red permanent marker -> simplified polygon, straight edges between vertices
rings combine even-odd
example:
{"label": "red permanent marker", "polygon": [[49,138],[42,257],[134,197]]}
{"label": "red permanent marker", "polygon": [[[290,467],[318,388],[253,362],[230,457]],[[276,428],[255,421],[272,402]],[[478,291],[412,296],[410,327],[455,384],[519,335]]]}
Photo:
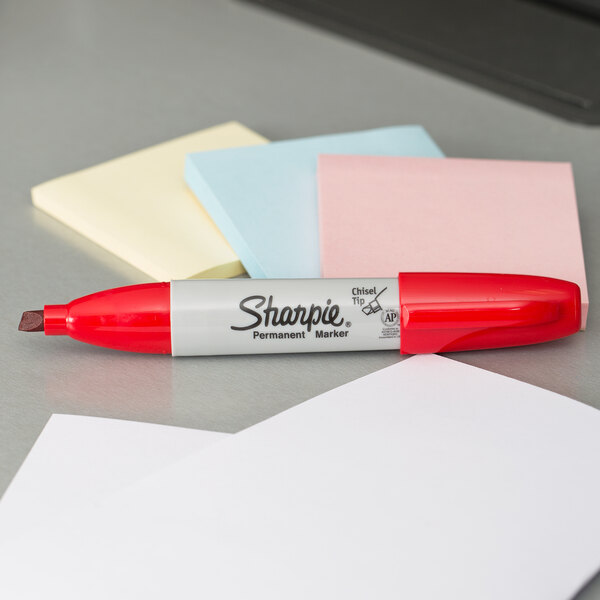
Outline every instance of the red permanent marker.
{"label": "red permanent marker", "polygon": [[551,278],[520,275],[451,273],[401,273],[397,279],[275,279],[189,280],[128,286],[92,294],[63,305],[46,305],[43,311],[26,311],[18,328],[24,331],[44,331],[46,335],[66,335],[83,342],[126,351],[183,355],[204,355],[397,349],[406,354],[458,351],[524,345],[547,341],[573,334],[580,329],[581,317],[580,289],[575,283]]}

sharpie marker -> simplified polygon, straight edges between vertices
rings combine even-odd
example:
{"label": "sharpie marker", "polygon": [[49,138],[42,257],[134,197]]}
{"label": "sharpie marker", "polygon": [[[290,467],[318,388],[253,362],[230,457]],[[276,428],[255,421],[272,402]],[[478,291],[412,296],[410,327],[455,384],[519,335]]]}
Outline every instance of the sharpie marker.
{"label": "sharpie marker", "polygon": [[61,305],[46,305],[43,310],[24,312],[19,329],[25,331],[44,331],[46,335],[66,335],[82,342],[125,351],[168,354],[177,356],[398,349],[405,354],[445,352],[525,345],[552,340],[578,332],[581,324],[580,289],[575,283],[551,278],[521,275],[452,273],[401,273],[397,279],[366,278],[348,279],[274,279],[188,280],[127,286],[92,294]]}

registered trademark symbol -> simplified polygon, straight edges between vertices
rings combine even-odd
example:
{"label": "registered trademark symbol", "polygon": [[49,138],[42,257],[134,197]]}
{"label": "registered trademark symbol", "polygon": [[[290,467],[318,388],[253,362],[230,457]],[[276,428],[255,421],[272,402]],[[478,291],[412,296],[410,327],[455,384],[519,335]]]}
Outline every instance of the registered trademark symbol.
{"label": "registered trademark symbol", "polygon": [[347,326],[345,327],[351,327],[352,323],[350,321],[346,321],[345,325]]}

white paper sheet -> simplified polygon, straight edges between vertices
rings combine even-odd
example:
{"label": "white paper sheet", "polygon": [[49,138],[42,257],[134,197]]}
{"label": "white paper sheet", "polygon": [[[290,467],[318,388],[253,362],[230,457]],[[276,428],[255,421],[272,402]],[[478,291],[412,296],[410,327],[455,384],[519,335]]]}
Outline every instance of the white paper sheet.
{"label": "white paper sheet", "polygon": [[55,414],[49,420],[0,502],[0,544],[48,520],[58,513],[71,511],[114,491],[228,436],[227,434],[169,426],[95,417]]}
{"label": "white paper sheet", "polygon": [[331,391],[209,447],[114,495],[97,507],[56,521],[0,550],[0,597],[13,599],[110,600],[154,599],[273,600],[458,599],[569,599],[600,564],[600,483],[597,476],[600,451],[600,411],[544,390],[437,356],[418,356]]}

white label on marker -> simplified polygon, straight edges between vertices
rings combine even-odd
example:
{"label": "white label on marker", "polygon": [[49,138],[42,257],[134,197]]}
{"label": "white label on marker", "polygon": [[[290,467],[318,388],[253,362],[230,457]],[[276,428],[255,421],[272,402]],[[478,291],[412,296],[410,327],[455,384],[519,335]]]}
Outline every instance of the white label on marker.
{"label": "white label on marker", "polygon": [[396,279],[356,279],[274,279],[188,280],[171,282],[171,330],[173,355],[212,355],[400,349],[398,284]]}

